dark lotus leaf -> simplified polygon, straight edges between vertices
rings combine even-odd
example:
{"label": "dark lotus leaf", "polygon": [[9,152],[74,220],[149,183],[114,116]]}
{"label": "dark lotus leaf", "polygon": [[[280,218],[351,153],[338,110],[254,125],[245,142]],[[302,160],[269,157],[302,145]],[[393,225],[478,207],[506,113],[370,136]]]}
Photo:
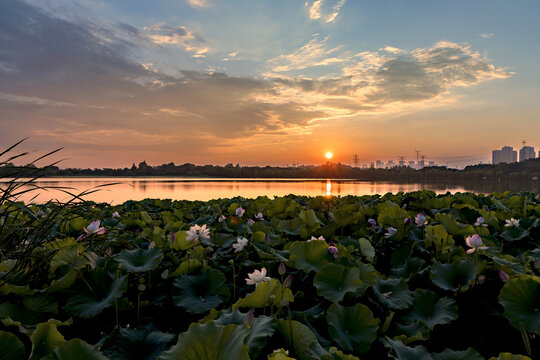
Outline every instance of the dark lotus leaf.
{"label": "dark lotus leaf", "polygon": [[476,263],[468,258],[464,258],[464,259],[447,264],[438,263],[432,266],[431,277],[433,283],[444,290],[450,290],[456,292],[461,289],[466,290],[470,282],[475,279],[478,271],[478,267]]}
{"label": "dark lotus leaf", "polygon": [[80,339],[76,338],[61,344],[55,349],[54,353],[58,360],[70,360],[74,359],[81,360],[108,360],[103,354],[93,347]]}
{"label": "dark lotus leaf", "polygon": [[0,330],[0,350],[1,348],[0,359],[3,360],[17,360],[26,358],[26,353],[24,345],[17,336],[9,332],[3,331]]}
{"label": "dark lotus leaf", "polygon": [[363,282],[359,278],[359,270],[356,268],[347,267],[339,264],[330,263],[320,268],[317,272],[314,279],[314,285],[317,289],[317,294],[332,302],[341,301],[347,292],[353,292],[362,287]]}
{"label": "dark lotus leaf", "polygon": [[176,339],[174,334],[165,333],[157,331],[151,331],[147,329],[139,329],[122,328],[107,336],[103,341],[101,349],[104,354],[111,360],[125,360],[130,359],[151,360],[155,359]]}
{"label": "dark lotus leaf", "polygon": [[160,356],[159,360],[175,360],[179,359],[188,360],[226,360],[230,359],[241,360],[250,360],[248,346],[243,343],[248,331],[246,327],[233,324],[227,325],[217,325],[212,321],[205,324],[192,323],[187,331],[179,335],[177,344]]}
{"label": "dark lotus leaf", "polygon": [[188,312],[198,314],[208,311],[215,308],[230,297],[230,293],[225,283],[226,279],[223,273],[213,268],[198,275],[182,275],[174,281],[174,286],[180,289],[180,294],[173,297],[176,305],[182,307]]}
{"label": "dark lotus leaf", "polygon": [[311,271],[317,271],[322,266],[330,262],[330,256],[328,252],[328,244],[324,241],[315,240],[313,241],[308,241],[294,242],[290,249],[290,257],[293,267],[303,270],[307,273]]}
{"label": "dark lotus leaf", "polygon": [[493,357],[488,360],[532,360],[532,359],[526,356],[520,355],[516,355],[509,353],[500,353],[498,357]]}
{"label": "dark lotus leaf", "polygon": [[416,257],[410,257],[405,260],[402,265],[396,268],[390,269],[390,276],[392,277],[410,279],[411,275],[419,273],[421,269],[425,262],[423,259]]}
{"label": "dark lotus leaf", "polygon": [[403,360],[434,360],[431,355],[424,346],[418,345],[420,346],[411,347],[404,345],[401,341],[397,340],[393,340],[387,337],[383,341],[384,346],[391,350],[395,353],[394,359]]}
{"label": "dark lotus leaf", "polygon": [[132,250],[125,250],[119,253],[115,258],[116,261],[120,263],[120,267],[127,272],[135,272],[133,273],[147,272],[156,269],[163,258],[163,252],[158,248],[155,247],[151,249],[143,249],[139,248]]}
{"label": "dark lotus leaf", "polygon": [[35,331],[31,334],[30,338],[32,342],[32,351],[29,359],[32,360],[37,359],[41,359],[50,355],[52,355],[55,348],[65,342],[65,340],[61,333],[57,329],[56,324],[48,323],[39,323]]}
{"label": "dark lotus leaf", "polygon": [[288,343],[294,348],[294,352],[299,360],[310,360],[319,359],[327,353],[324,348],[322,348],[315,335],[306,325],[294,320],[277,319],[277,327],[280,332],[285,338]]}
{"label": "dark lotus leaf", "polygon": [[65,309],[69,314],[78,316],[84,318],[92,317],[97,315],[107,308],[113,305],[116,298],[120,298],[127,289],[127,276],[117,278],[113,275],[108,273],[103,269],[99,269],[88,273],[85,281],[80,280],[70,291],[75,294],[68,298],[65,305]]}
{"label": "dark lotus leaf", "polygon": [[432,354],[434,360],[485,360],[476,350],[472,348],[468,348],[467,350],[461,351],[457,351],[449,349],[445,349],[445,350],[441,352],[436,354]]}
{"label": "dark lotus leaf", "polygon": [[377,277],[377,282],[373,289],[375,295],[380,303],[392,309],[405,309],[411,306],[413,299],[412,291],[409,291],[407,283],[404,279],[391,278],[387,280],[382,280]]}
{"label": "dark lotus leaf", "polygon": [[530,233],[529,231],[520,227],[510,227],[503,231],[502,236],[504,240],[509,241],[515,241],[523,239],[531,234]]}
{"label": "dark lotus leaf", "polygon": [[533,332],[540,335],[540,277],[532,276],[523,276],[521,277],[513,278],[504,285],[499,296],[499,302],[505,308],[504,316],[509,319],[511,324],[519,330],[521,322],[523,325],[528,332]]}
{"label": "dark lotus leaf", "polygon": [[346,352],[363,353],[369,350],[372,342],[376,339],[379,325],[379,320],[374,318],[372,311],[366,306],[359,303],[353,306],[342,306],[337,303],[333,303],[329,308],[326,316],[329,327],[329,333],[333,340]]}
{"label": "dark lotus leaf", "polygon": [[[417,289],[414,294],[414,300],[413,307],[401,317],[401,324],[397,326],[403,330],[409,330],[418,331],[422,329],[425,331],[420,331],[425,339],[428,337],[430,331],[434,326],[439,325],[446,324],[457,318],[458,314],[458,307],[454,300],[445,297],[438,300],[435,293],[431,291],[422,289]],[[407,336],[412,336],[416,334],[409,331],[404,331]],[[425,325],[422,328],[419,324]]]}

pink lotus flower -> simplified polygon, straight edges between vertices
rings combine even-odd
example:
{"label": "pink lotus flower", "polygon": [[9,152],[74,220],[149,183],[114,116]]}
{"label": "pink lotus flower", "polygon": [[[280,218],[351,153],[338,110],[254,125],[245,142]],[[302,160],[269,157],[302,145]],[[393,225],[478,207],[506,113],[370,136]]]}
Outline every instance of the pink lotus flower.
{"label": "pink lotus flower", "polygon": [[482,240],[480,236],[477,234],[473,234],[475,235],[470,236],[465,239],[467,244],[471,249],[467,250],[467,254],[471,254],[478,250],[486,250],[490,247],[483,246]]}
{"label": "pink lotus flower", "polygon": [[236,210],[235,215],[236,213],[236,216],[242,217],[244,215],[245,211],[246,210],[241,207],[238,207]]}
{"label": "pink lotus flower", "polygon": [[260,221],[263,221],[264,219],[262,212],[259,212],[256,216],[255,214],[255,218]]}
{"label": "pink lotus flower", "polygon": [[219,216],[218,220],[219,222],[223,222],[227,217],[223,215],[222,215],[220,216]]}
{"label": "pink lotus flower", "polygon": [[506,282],[509,281],[509,275],[502,270],[498,270],[498,274],[500,279],[502,282]]}
{"label": "pink lotus flower", "polygon": [[258,283],[271,281],[270,280],[272,279],[270,277],[266,276],[267,272],[266,268],[262,268],[261,271],[255,269],[253,273],[248,273],[248,278],[245,279],[248,286],[249,285],[257,285]]}
{"label": "pink lotus flower", "polygon": [[389,238],[395,235],[398,231],[397,229],[392,227],[388,227],[387,233],[384,234],[385,239],[386,238]]}
{"label": "pink lotus flower", "polygon": [[336,248],[338,247],[333,246],[329,246],[328,248],[328,252],[335,258],[339,257],[338,256],[338,251],[340,251]]}
{"label": "pink lotus flower", "polygon": [[487,227],[488,225],[489,224],[485,224],[485,219],[481,216],[477,218],[477,220],[474,224],[474,226],[480,226]]}
{"label": "pink lotus flower", "polygon": [[85,233],[90,235],[92,234],[96,234],[101,235],[105,233],[105,229],[104,227],[100,227],[100,221],[98,220],[94,221],[93,221],[86,227],[82,229],[86,232]]}
{"label": "pink lotus flower", "polygon": [[120,214],[116,211],[112,213],[112,218],[115,218],[120,217]]}
{"label": "pink lotus flower", "polygon": [[209,239],[210,237],[209,232],[211,231],[207,228],[205,223],[202,227],[196,224],[197,225],[191,226],[189,231],[186,231],[187,235],[186,240],[188,241],[192,241],[192,240],[196,243],[201,239]]}
{"label": "pink lotus flower", "polygon": [[149,244],[148,249],[151,249],[155,247],[155,242],[153,241]]}
{"label": "pink lotus flower", "polygon": [[408,217],[404,219],[404,224],[406,225],[410,224],[412,220],[411,221],[411,217]]}
{"label": "pink lotus flower", "polygon": [[427,224],[427,220],[424,214],[419,213],[415,218],[415,222],[418,227],[420,227],[426,224]]}
{"label": "pink lotus flower", "polygon": [[325,241],[325,238],[322,236],[320,236],[317,238],[313,236],[311,238],[306,241],[309,242],[314,240]]}
{"label": "pink lotus flower", "polygon": [[368,223],[371,224],[372,227],[375,227],[377,224],[376,220],[371,218],[369,220],[368,218]]}
{"label": "pink lotus flower", "polygon": [[249,224],[247,225],[251,225],[250,226],[254,224],[256,222],[254,220],[250,219],[248,219],[247,223]]}

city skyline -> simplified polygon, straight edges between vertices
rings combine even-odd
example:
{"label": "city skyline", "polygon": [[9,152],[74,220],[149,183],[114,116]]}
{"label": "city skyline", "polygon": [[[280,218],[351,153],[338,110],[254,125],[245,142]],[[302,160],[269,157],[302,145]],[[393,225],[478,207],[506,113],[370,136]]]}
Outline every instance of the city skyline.
{"label": "city skyline", "polygon": [[351,165],[356,154],[361,165],[379,160],[416,161],[415,150],[421,150],[426,160],[450,167],[492,162],[492,150],[508,143],[515,148],[524,137],[538,150],[540,139],[528,135],[540,133],[540,105],[537,100],[540,78],[537,63],[540,49],[534,45],[540,26],[535,15],[540,12],[540,2],[528,0],[516,4],[501,0],[431,2],[426,0],[380,2],[376,1],[319,0],[282,2],[237,0],[117,1],[71,0],[0,0],[0,117],[0,146],[5,148],[28,136],[21,149],[44,151],[64,147],[54,159],[64,159],[62,167],[123,167],[142,159],[152,164],[170,163],[272,165],[292,163],[321,164],[326,152],[333,152],[333,161]]}

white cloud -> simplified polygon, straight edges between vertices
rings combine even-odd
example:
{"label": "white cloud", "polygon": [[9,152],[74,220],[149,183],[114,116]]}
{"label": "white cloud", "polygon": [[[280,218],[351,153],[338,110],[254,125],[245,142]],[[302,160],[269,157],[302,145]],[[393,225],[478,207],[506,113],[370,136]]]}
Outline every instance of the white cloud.
{"label": "white cloud", "polygon": [[183,47],[186,51],[194,53],[193,57],[205,57],[205,53],[209,52],[209,48],[201,45],[204,41],[200,38],[194,35],[192,31],[183,26],[169,26],[161,24],[155,24],[157,25],[147,26],[142,29],[146,31],[146,35],[154,44],[163,45],[171,45]]}
{"label": "white cloud", "polygon": [[483,33],[479,35],[481,36],[481,37],[485,39],[493,37],[495,35],[492,33]]}
{"label": "white cloud", "polygon": [[316,20],[320,19],[328,23],[335,21],[341,9],[347,0],[340,0],[338,1],[328,9],[327,6],[325,8],[325,0],[315,0],[310,4],[308,0],[305,5],[308,9],[308,15],[311,20]]}
{"label": "white cloud", "polygon": [[210,7],[211,5],[209,0],[187,0],[188,4],[193,7],[197,8],[206,7]]}

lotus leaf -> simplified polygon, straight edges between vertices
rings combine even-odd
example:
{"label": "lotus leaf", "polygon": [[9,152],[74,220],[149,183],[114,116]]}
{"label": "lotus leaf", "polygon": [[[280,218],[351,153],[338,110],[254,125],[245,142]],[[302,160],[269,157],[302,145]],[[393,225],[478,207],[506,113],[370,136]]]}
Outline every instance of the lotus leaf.
{"label": "lotus leaf", "polygon": [[291,256],[290,257],[292,264],[295,268],[300,269],[308,273],[311,271],[317,271],[322,266],[330,262],[330,256],[328,252],[328,245],[325,241],[315,240],[314,241],[304,242],[295,242],[291,245],[290,252]]}
{"label": "lotus leaf", "polygon": [[463,291],[467,289],[469,285],[469,283],[475,279],[478,271],[478,267],[475,262],[466,258],[462,258],[464,259],[447,264],[438,263],[433,266],[431,272],[431,278],[434,284],[445,290],[450,290],[456,292],[459,290]]}
{"label": "lotus leaf", "polygon": [[198,275],[182,275],[174,281],[174,286],[180,289],[180,294],[173,297],[176,305],[181,307],[190,313],[200,314],[208,311],[218,306],[230,297],[230,292],[225,284],[226,278],[220,271],[214,269],[210,269]]}
{"label": "lotus leaf", "polygon": [[294,352],[299,360],[317,360],[327,353],[318,341],[315,335],[306,325],[294,320],[290,320],[278,319],[277,324],[278,329],[283,335],[288,343],[294,348]]}
{"label": "lotus leaf", "polygon": [[120,328],[105,338],[102,346],[102,350],[105,355],[112,360],[115,359],[121,360],[126,359],[155,360],[164,350],[168,348],[175,338],[175,335],[156,331],[152,331],[145,329],[140,329]]}
{"label": "lotus leaf", "polygon": [[364,282],[359,277],[359,270],[356,268],[347,267],[339,264],[334,264],[330,263],[320,268],[317,272],[314,279],[314,285],[317,289],[317,294],[332,302],[341,301],[346,293],[355,291],[361,288]]}
{"label": "lotus leaf", "polygon": [[248,331],[245,327],[233,324],[227,325],[217,325],[213,321],[202,325],[195,323],[191,324],[187,331],[179,335],[177,344],[168,351],[164,352],[159,358],[161,360],[174,360],[178,359],[189,360],[250,360],[248,346],[243,343]]}
{"label": "lotus leaf", "polygon": [[17,360],[25,358],[26,352],[23,344],[18,337],[11,333],[4,331],[0,331],[0,350],[1,348],[0,356],[0,360]]}
{"label": "lotus leaf", "polygon": [[368,239],[364,238],[360,238],[362,239],[359,239],[360,250],[363,256],[370,262],[372,262],[375,256],[375,250],[371,243]]}
{"label": "lotus leaf", "polygon": [[520,355],[516,355],[509,353],[500,353],[498,357],[493,357],[488,360],[532,360],[532,359],[526,356]]}
{"label": "lotus leaf", "polygon": [[527,331],[540,335],[540,277],[532,276],[514,277],[504,285],[499,296],[499,301],[505,309],[504,316],[509,319],[511,324],[519,330],[521,322]]}
{"label": "lotus leaf", "polygon": [[119,253],[115,258],[116,261],[120,263],[120,268],[128,272],[140,273],[155,270],[159,265],[163,257],[163,253],[159,248],[145,249],[138,248],[133,250],[125,250]]}
{"label": "lotus leaf", "polygon": [[262,282],[257,284],[253,292],[244,298],[240,299],[233,305],[233,310],[240,307],[255,308],[263,308],[272,305],[277,306],[281,306],[281,301],[286,300],[291,303],[294,299],[292,292],[289,288],[285,288],[277,279],[272,279],[268,282]]}
{"label": "lotus leaf", "polygon": [[53,354],[55,348],[65,342],[63,335],[57,330],[57,326],[54,324],[46,323],[38,324],[36,330],[31,334],[30,338],[32,342],[32,349],[31,354],[29,360],[34,360],[41,359],[47,356]]}
{"label": "lotus leaf", "polygon": [[75,294],[68,298],[65,305],[65,309],[69,314],[76,315],[82,318],[87,318],[95,316],[113,304],[116,298],[120,298],[127,289],[127,277],[125,276],[116,278],[115,276],[108,273],[104,269],[99,269],[89,273],[85,281],[80,281],[71,291]]}
{"label": "lotus leaf", "polygon": [[326,317],[328,323],[330,336],[344,351],[358,353],[363,353],[369,350],[371,343],[377,338],[377,330],[379,326],[379,320],[374,318],[370,309],[365,305],[358,303],[353,306],[342,306],[337,303],[333,303],[329,308]]}
{"label": "lotus leaf", "polygon": [[385,280],[378,278],[376,284],[373,288],[374,293],[380,303],[391,309],[405,309],[411,306],[413,299],[413,294],[409,291],[407,283],[404,279],[392,278]]}
{"label": "lotus leaf", "polygon": [[76,338],[66,342],[62,343],[54,350],[54,354],[55,354],[58,360],[70,360],[74,359],[81,360],[107,360],[107,357],[106,357],[93,347],[80,339]]}
{"label": "lotus leaf", "polygon": [[513,241],[521,240],[529,236],[530,234],[531,233],[527,230],[519,227],[510,227],[503,231],[502,235],[503,239],[510,242]]}

